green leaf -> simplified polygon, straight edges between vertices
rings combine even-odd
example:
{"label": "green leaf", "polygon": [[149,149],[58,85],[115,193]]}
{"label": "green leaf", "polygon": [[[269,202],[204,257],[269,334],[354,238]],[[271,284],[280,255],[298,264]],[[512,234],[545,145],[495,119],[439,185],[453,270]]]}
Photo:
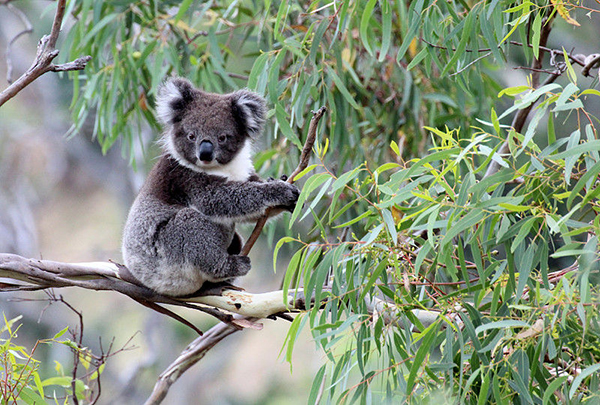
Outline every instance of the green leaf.
{"label": "green leaf", "polygon": [[401,167],[399,164],[391,162],[387,163],[386,163],[377,168],[375,171],[376,174],[379,174],[388,170],[389,170]]}
{"label": "green leaf", "polygon": [[373,52],[369,43],[369,32],[367,31],[369,27],[369,22],[372,17],[374,7],[378,0],[369,0],[364,9],[360,23],[360,36],[366,51],[368,52],[370,56],[373,56]]}
{"label": "green leaf", "polygon": [[487,402],[488,404],[487,400],[489,389],[492,371],[488,371],[490,372],[487,372],[483,380],[483,382],[479,391],[478,400],[477,405],[485,405]]}
{"label": "green leaf", "polygon": [[288,293],[291,285],[292,285],[292,281],[295,275],[300,276],[299,271],[299,267],[302,260],[307,250],[303,247],[294,254],[290,260],[285,274],[282,288],[283,292],[283,298],[287,306]]}
{"label": "green leaf", "polygon": [[501,133],[500,125],[499,122],[498,117],[493,107],[491,110],[491,119],[494,129],[495,130],[497,135],[500,135]]}
{"label": "green leaf", "polygon": [[296,134],[293,132],[291,127],[288,121],[287,115],[282,105],[278,104],[275,107],[275,114],[277,119],[277,123],[280,129],[284,136],[300,149],[302,149],[303,146]]}
{"label": "green leaf", "polygon": [[[433,352],[434,348],[432,346],[433,341],[437,335],[438,323],[437,321],[433,323],[421,333],[422,339],[421,343],[414,357],[414,359],[410,368],[410,372],[406,384],[406,395],[410,395],[412,392],[418,372],[423,365],[426,357],[429,353]],[[426,363],[424,367],[427,367]]]}
{"label": "green leaf", "polygon": [[316,404],[319,396],[319,392],[321,388],[325,374],[327,364],[324,364],[318,371],[315,375],[311,388],[307,403],[310,404]]}
{"label": "green leaf", "polygon": [[379,224],[378,226],[370,230],[361,241],[362,243],[363,241],[362,247],[366,247],[368,246],[376,240],[384,226],[384,224]]}
{"label": "green leaf", "polygon": [[575,101],[556,106],[552,111],[554,112],[567,111],[565,110],[583,109],[584,107],[582,102],[580,99],[576,99]]}
{"label": "green leaf", "polygon": [[95,38],[99,31],[103,29],[107,25],[117,18],[120,14],[115,13],[104,16],[97,24],[96,22],[93,27],[80,42],[82,46],[86,46],[90,41]]}
{"label": "green leaf", "polygon": [[424,58],[428,56],[429,52],[428,48],[423,48],[411,61],[408,65],[406,69],[408,71],[409,71],[419,64]]}
{"label": "green leaf", "polygon": [[561,152],[554,155],[553,154],[553,158],[558,159],[567,158],[565,157],[576,155],[580,155],[587,152],[594,151],[600,151],[600,140],[592,140]]}
{"label": "green leaf", "polygon": [[383,62],[388,52],[390,46],[392,34],[392,18],[393,14],[389,0],[380,0],[379,3],[381,8],[382,16],[382,42],[378,62]]}
{"label": "green leaf", "polygon": [[68,331],[69,327],[65,327],[65,328],[55,334],[52,339],[55,340],[59,338],[65,334]]}
{"label": "green leaf", "polygon": [[509,87],[511,88],[506,88],[499,92],[497,96],[499,98],[506,94],[507,95],[513,97],[526,91],[531,89],[531,86],[525,85],[518,85],[520,86]]}
{"label": "green leaf", "polygon": [[302,211],[304,203],[312,192],[326,181],[332,179],[328,173],[317,173],[309,178],[304,185],[302,189],[292,216],[290,220],[290,226],[294,223]]}
{"label": "green leaf", "polygon": [[600,370],[600,363],[593,365],[586,368],[574,379],[569,392],[569,398],[572,399],[576,393],[583,380],[594,373]]}
{"label": "green leaf", "polygon": [[501,321],[497,321],[484,324],[479,326],[475,328],[475,332],[477,335],[485,331],[493,329],[499,329],[514,328],[518,327],[523,328],[527,328],[531,326],[527,322],[516,320],[503,320]]}
{"label": "green leaf", "polygon": [[534,224],[538,221],[538,217],[531,217],[523,223],[523,224],[520,228],[518,233],[511,245],[511,253],[514,253],[517,248],[521,243],[529,234]]}
{"label": "green leaf", "polygon": [[70,387],[72,383],[72,381],[71,377],[63,376],[59,376],[55,377],[51,377],[46,379],[42,381],[42,385],[45,387],[47,386],[56,385],[64,387]]}
{"label": "green leaf", "polygon": [[307,167],[295,176],[294,181],[295,182],[299,180],[303,177],[308,173],[313,170],[320,165],[316,164],[313,164],[308,166]]}
{"label": "green leaf", "polygon": [[567,380],[569,378],[566,376],[561,376],[563,377],[558,377],[556,380],[552,381],[544,391],[543,400],[543,405],[545,405],[549,404],[555,392],[561,388]]}
{"label": "green leaf", "polygon": [[[579,180],[576,184],[571,191],[571,195],[567,198],[567,206],[570,210],[574,200],[579,194],[588,181],[596,178],[600,172],[600,161],[599,161],[591,167],[587,171]],[[579,146],[583,146],[596,141],[593,141]],[[576,147],[572,149],[576,149]]]}
{"label": "green leaf", "polygon": [[288,330],[284,343],[284,347],[286,347],[286,354],[285,359],[290,365],[290,373],[292,370],[292,356],[293,350],[298,334],[301,329],[301,325],[305,323],[304,322],[308,318],[302,315],[298,315],[292,322]]}
{"label": "green leaf", "polygon": [[335,71],[327,64],[327,75],[331,78],[342,95],[351,106],[356,109],[361,109],[342,81]]}
{"label": "green leaf", "polygon": [[440,248],[452,241],[452,239],[465,230],[472,227],[483,219],[485,214],[482,210],[477,209],[473,209],[473,210],[456,222],[451,225],[449,223],[449,228],[446,234],[440,244]]}
{"label": "green leaf", "polygon": [[40,396],[43,397],[44,397],[44,389],[43,384],[39,375],[38,372],[34,371],[32,374],[34,381],[36,387]]}
{"label": "green leaf", "polygon": [[569,83],[563,90],[560,95],[559,97],[556,101],[556,106],[560,106],[565,104],[570,97],[576,92],[580,90],[579,89],[578,86],[573,83]]}
{"label": "green leaf", "polygon": [[[19,394],[19,399],[23,400],[26,404],[31,405],[35,405],[46,404],[46,401],[29,386],[25,386]],[[16,401],[13,403],[17,403]]]}
{"label": "green leaf", "polygon": [[175,17],[174,22],[176,23],[179,21],[189,8],[192,3],[192,0],[183,0]]}
{"label": "green leaf", "polygon": [[384,208],[381,212],[383,220],[390,235],[392,245],[397,245],[398,239],[398,235],[395,221],[390,211]]}
{"label": "green leaf", "polygon": [[[372,211],[366,211],[361,214],[361,215],[341,224],[337,225],[333,227],[334,229],[346,227],[358,222],[372,215]],[[354,201],[348,204],[352,204],[356,201]],[[334,221],[337,218],[333,218]]]}
{"label": "green leaf", "polygon": [[531,43],[534,56],[537,60],[539,57],[539,46],[541,33],[542,17],[542,13],[536,13],[532,26],[532,34],[533,32]]}
{"label": "green leaf", "polygon": [[358,176],[361,171],[363,170],[362,165],[358,167],[357,167],[350,171],[345,173],[336,179],[334,183],[333,183],[331,187],[331,191],[334,192],[343,187],[349,182],[351,181]]}
{"label": "green leaf", "polygon": [[441,76],[445,76],[449,70],[455,67],[457,63],[460,58],[465,56],[465,51],[467,44],[468,40],[471,38],[471,34],[474,26],[474,21],[476,14],[474,10],[471,10],[467,16],[465,20],[464,28],[461,33],[461,38],[459,44],[453,54],[452,58],[448,62],[442,71]]}
{"label": "green leaf", "polygon": [[550,145],[556,142],[556,138],[554,122],[553,114],[549,114],[548,117],[547,131],[548,141],[548,145]]}
{"label": "green leaf", "polygon": [[418,32],[421,23],[421,19],[420,14],[416,13],[411,19],[411,24],[407,33],[404,37],[401,45],[396,56],[396,61],[399,65],[409,47],[411,43],[415,38]]}
{"label": "green leaf", "polygon": [[362,291],[359,297],[358,301],[361,302],[364,300],[367,294],[372,294],[373,292],[372,290],[373,286],[384,270],[386,270],[388,265],[388,261],[384,259],[380,262],[372,273],[367,283],[362,286]]}
{"label": "green leaf", "polygon": [[248,79],[248,88],[252,90],[257,90],[258,78],[262,75],[266,76],[268,72],[266,68],[265,68],[270,55],[268,53],[264,53],[255,59],[253,66]]}
{"label": "green leaf", "polygon": [[295,241],[295,239],[291,237],[282,237],[277,243],[274,249],[273,256],[273,268],[274,272],[276,272],[277,266],[277,261],[278,253],[281,248],[283,244]]}
{"label": "green leaf", "polygon": [[466,403],[466,396],[467,394],[472,392],[471,387],[471,386],[475,380],[479,378],[480,373],[482,372],[482,368],[478,368],[473,371],[473,372],[469,377],[463,389],[460,402],[458,402],[462,404]]}
{"label": "green leaf", "polygon": [[302,217],[298,220],[302,221],[310,212],[313,212],[314,207],[319,203],[324,195],[329,189],[330,184],[333,180],[333,178],[328,178],[321,187],[321,188],[317,195],[312,199],[311,203],[308,208],[306,208],[304,213]]}

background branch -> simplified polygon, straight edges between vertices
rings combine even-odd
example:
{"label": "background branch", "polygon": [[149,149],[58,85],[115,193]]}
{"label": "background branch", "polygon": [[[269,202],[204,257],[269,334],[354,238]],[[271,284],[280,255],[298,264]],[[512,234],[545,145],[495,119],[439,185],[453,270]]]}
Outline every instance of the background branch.
{"label": "background branch", "polygon": [[[43,74],[51,71],[56,72],[62,71],[83,70],[91,58],[91,56],[85,56],[68,63],[60,65],[55,65],[52,62],[60,52],[55,48],[60,31],[60,28],[64,17],[66,0],[58,0],[57,5],[57,9],[54,18],[52,28],[50,35],[44,35],[40,40],[38,44],[36,57],[30,68],[13,83],[0,93],[0,107],[6,102]],[[12,43],[17,38],[13,38]]]}
{"label": "background branch", "polygon": [[23,35],[33,32],[33,28],[31,23],[25,14],[19,9],[13,5],[7,2],[6,7],[22,21],[25,27],[25,28],[14,36],[10,41],[7,46],[5,53],[7,69],[7,81],[9,84],[12,83],[12,75],[13,67],[11,55],[11,48],[14,43]]}

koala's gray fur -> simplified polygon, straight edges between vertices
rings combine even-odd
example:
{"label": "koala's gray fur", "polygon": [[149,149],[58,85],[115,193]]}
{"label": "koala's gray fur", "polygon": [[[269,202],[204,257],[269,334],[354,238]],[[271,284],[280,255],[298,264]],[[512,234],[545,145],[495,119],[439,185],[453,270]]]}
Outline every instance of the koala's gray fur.
{"label": "koala's gray fur", "polygon": [[131,209],[125,226],[122,249],[125,263],[133,276],[146,286],[162,294],[177,296],[192,294],[198,291],[205,281],[215,282],[231,280],[236,277],[245,275],[250,269],[250,258],[239,255],[243,241],[235,231],[235,222],[256,220],[270,207],[293,209],[300,192],[295,186],[280,180],[263,182],[254,172],[251,156],[251,139],[261,133],[265,118],[265,100],[255,93],[245,90],[223,95],[207,93],[195,88],[184,78],[169,79],[160,89],[157,98],[157,114],[165,129],[162,142],[165,153],[151,171]]}

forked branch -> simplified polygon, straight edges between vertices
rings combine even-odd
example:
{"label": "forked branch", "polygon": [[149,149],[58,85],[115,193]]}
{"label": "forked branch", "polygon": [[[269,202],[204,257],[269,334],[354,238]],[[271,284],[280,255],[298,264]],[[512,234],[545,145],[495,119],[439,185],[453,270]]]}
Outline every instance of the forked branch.
{"label": "forked branch", "polygon": [[40,40],[38,44],[36,57],[29,69],[15,81],[0,93],[0,107],[6,102],[39,77],[48,72],[83,70],[88,62],[91,60],[91,56],[84,56],[68,63],[56,65],[52,62],[60,52],[56,48],[57,40],[60,32],[60,28],[64,17],[66,0],[58,0],[57,7],[50,35],[44,35]]}

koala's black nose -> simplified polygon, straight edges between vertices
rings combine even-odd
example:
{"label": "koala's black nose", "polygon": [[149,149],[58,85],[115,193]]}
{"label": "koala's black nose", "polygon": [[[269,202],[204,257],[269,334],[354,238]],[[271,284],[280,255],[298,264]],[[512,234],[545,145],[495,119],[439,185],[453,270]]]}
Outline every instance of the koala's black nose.
{"label": "koala's black nose", "polygon": [[213,160],[213,156],[214,150],[213,144],[209,141],[202,141],[200,144],[198,151],[198,157],[201,161],[205,162],[209,162]]}

